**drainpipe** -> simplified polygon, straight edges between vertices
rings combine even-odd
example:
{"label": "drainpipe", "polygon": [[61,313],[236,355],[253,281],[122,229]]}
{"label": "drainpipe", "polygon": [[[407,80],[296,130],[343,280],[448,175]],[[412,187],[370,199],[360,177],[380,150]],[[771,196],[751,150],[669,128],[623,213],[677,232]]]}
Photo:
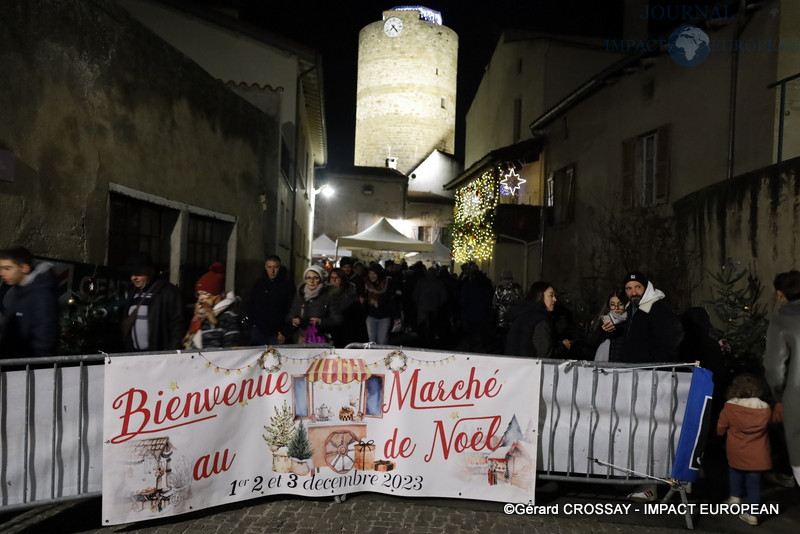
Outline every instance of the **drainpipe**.
{"label": "drainpipe", "polygon": [[[734,46],[731,57],[731,73],[729,93],[729,108],[728,112],[729,122],[726,179],[732,179],[734,175],[734,163],[735,141],[737,89],[738,74],[739,51],[738,46]],[[745,27],[746,23],[745,19],[746,13],[746,0],[739,0],[739,6],[736,19],[736,28],[733,43],[738,43]]]}

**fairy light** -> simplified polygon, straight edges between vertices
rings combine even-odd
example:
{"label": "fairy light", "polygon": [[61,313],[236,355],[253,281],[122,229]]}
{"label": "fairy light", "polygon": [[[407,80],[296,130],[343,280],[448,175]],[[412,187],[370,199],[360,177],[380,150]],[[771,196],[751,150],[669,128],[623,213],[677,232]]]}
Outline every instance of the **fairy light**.
{"label": "fairy light", "polygon": [[498,181],[494,171],[486,171],[482,176],[456,192],[455,199],[453,234],[453,257],[459,263],[488,260],[492,258],[496,237],[494,229],[494,223],[499,193]]}

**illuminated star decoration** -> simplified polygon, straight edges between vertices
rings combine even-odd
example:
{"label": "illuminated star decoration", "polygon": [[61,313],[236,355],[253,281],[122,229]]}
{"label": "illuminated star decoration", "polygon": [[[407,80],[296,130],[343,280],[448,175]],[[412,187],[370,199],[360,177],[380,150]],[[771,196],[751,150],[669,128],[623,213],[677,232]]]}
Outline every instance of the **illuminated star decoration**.
{"label": "illuminated star decoration", "polygon": [[177,382],[172,382],[169,387],[172,391],[179,389]]}
{"label": "illuminated star decoration", "polygon": [[512,195],[519,190],[521,185],[528,181],[520,177],[514,168],[510,168],[503,176],[503,177],[500,181],[500,186],[501,194],[506,195],[504,196]]}

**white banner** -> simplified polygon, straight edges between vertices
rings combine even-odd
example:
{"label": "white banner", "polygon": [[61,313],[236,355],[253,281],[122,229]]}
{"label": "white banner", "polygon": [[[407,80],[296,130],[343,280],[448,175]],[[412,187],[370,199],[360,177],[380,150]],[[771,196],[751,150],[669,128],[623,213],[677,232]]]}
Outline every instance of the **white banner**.
{"label": "white banner", "polygon": [[315,349],[281,348],[266,355],[254,349],[111,358],[105,370],[103,478],[103,523],[107,525],[163,517],[272,494],[328,496],[360,491],[371,491],[404,496],[431,496],[509,502],[533,502],[536,471],[541,364],[538,360],[416,351],[338,350],[333,354]]}

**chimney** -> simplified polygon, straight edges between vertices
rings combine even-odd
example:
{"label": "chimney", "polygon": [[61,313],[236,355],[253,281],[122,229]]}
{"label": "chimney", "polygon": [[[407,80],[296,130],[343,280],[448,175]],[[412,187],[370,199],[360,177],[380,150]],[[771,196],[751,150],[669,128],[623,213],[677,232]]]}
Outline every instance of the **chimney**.
{"label": "chimney", "polygon": [[397,169],[397,158],[395,157],[387,157],[385,161],[385,166],[392,169]]}

